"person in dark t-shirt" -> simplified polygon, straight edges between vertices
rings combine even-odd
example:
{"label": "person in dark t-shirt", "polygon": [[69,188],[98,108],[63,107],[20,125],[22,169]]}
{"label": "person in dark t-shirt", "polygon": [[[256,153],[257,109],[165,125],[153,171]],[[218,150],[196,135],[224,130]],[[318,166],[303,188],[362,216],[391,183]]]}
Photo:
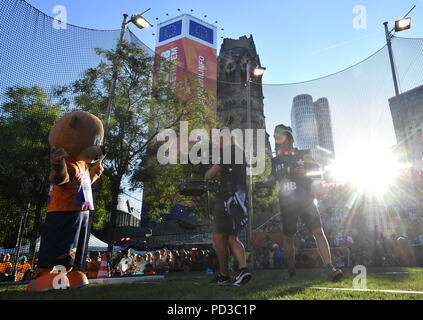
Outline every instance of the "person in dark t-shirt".
{"label": "person in dark t-shirt", "polygon": [[311,175],[318,170],[319,167],[312,157],[309,151],[303,150],[299,150],[293,147],[294,140],[291,129],[292,128],[280,125],[275,128],[274,134],[276,150],[276,157],[272,159],[272,171],[268,181],[255,183],[257,188],[273,186],[277,182],[279,186],[279,204],[282,223],[286,263],[287,264],[289,276],[292,277],[296,274],[295,267],[295,258],[294,235],[297,231],[297,222],[299,217],[313,235],[330,279],[334,281],[340,280],[343,276],[343,272],[333,266],[331,259],[330,248],[326,237],[322,227],[320,215],[314,201],[314,197],[311,190],[312,182]]}
{"label": "person in dark t-shirt", "polygon": [[[229,247],[238,263],[239,272],[231,284],[238,286],[242,285],[248,282],[252,276],[247,266],[244,247],[237,237],[237,229],[234,225],[233,219],[226,209],[226,201],[237,192],[246,190],[246,168],[244,151],[233,142],[227,143],[222,137],[220,140],[220,149],[221,155],[219,164],[215,164],[205,173],[205,179],[212,179],[216,176],[219,176],[220,188],[216,195],[214,211],[214,228],[213,239],[219,264],[219,271],[216,277],[211,282],[218,285],[229,284],[231,281],[229,274],[229,258],[228,253]],[[228,155],[230,150],[230,157],[225,159],[225,154]]]}

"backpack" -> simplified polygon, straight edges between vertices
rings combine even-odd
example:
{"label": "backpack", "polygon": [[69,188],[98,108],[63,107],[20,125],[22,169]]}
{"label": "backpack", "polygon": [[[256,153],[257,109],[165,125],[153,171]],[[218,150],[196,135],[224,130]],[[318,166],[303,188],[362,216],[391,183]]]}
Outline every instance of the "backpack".
{"label": "backpack", "polygon": [[233,228],[237,235],[239,231],[244,229],[248,223],[248,213],[246,205],[245,207],[246,197],[245,192],[238,187],[234,195],[228,198],[225,202],[225,209],[226,213],[232,217]]}

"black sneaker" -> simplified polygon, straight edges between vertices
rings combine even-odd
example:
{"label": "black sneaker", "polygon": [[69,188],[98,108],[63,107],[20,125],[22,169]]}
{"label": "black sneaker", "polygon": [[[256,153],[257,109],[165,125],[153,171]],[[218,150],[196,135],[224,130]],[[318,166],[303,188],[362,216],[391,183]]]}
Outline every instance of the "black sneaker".
{"label": "black sneaker", "polygon": [[245,284],[249,281],[251,280],[252,276],[248,268],[242,268],[237,275],[232,283],[235,286],[240,286]]}
{"label": "black sneaker", "polygon": [[332,265],[328,265],[326,271],[328,275],[329,280],[334,282],[338,282],[339,281],[343,278],[344,275],[342,271],[343,270],[337,269],[333,266]]}
{"label": "black sneaker", "polygon": [[230,277],[226,276],[222,276],[220,273],[210,282],[211,284],[222,285],[229,284],[231,281]]}
{"label": "black sneaker", "polygon": [[336,282],[341,281],[344,276],[343,271],[339,269],[335,269],[334,272],[333,270],[330,276],[331,281]]}

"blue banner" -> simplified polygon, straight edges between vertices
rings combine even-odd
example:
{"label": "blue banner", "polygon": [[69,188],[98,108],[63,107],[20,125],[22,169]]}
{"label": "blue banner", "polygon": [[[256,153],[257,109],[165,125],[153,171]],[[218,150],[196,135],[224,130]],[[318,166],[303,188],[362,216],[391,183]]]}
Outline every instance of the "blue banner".
{"label": "blue banner", "polygon": [[182,20],[179,20],[167,25],[160,28],[159,33],[159,42],[162,42],[182,34]]}
{"label": "blue banner", "polygon": [[209,43],[213,45],[214,43],[214,33],[213,29],[207,27],[194,21],[190,20],[189,29],[189,33],[190,35],[200,39]]}

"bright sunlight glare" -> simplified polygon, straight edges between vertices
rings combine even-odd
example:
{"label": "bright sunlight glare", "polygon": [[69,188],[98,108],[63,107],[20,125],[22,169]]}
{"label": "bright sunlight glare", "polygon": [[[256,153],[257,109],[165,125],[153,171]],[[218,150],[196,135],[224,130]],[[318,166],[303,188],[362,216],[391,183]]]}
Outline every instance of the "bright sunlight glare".
{"label": "bright sunlight glare", "polygon": [[381,193],[385,192],[399,174],[401,168],[407,167],[397,162],[391,150],[386,147],[382,147],[376,143],[364,143],[358,146],[349,148],[348,153],[337,155],[335,161],[326,168],[336,180],[344,182],[349,182],[355,185],[359,191],[373,193]]}

